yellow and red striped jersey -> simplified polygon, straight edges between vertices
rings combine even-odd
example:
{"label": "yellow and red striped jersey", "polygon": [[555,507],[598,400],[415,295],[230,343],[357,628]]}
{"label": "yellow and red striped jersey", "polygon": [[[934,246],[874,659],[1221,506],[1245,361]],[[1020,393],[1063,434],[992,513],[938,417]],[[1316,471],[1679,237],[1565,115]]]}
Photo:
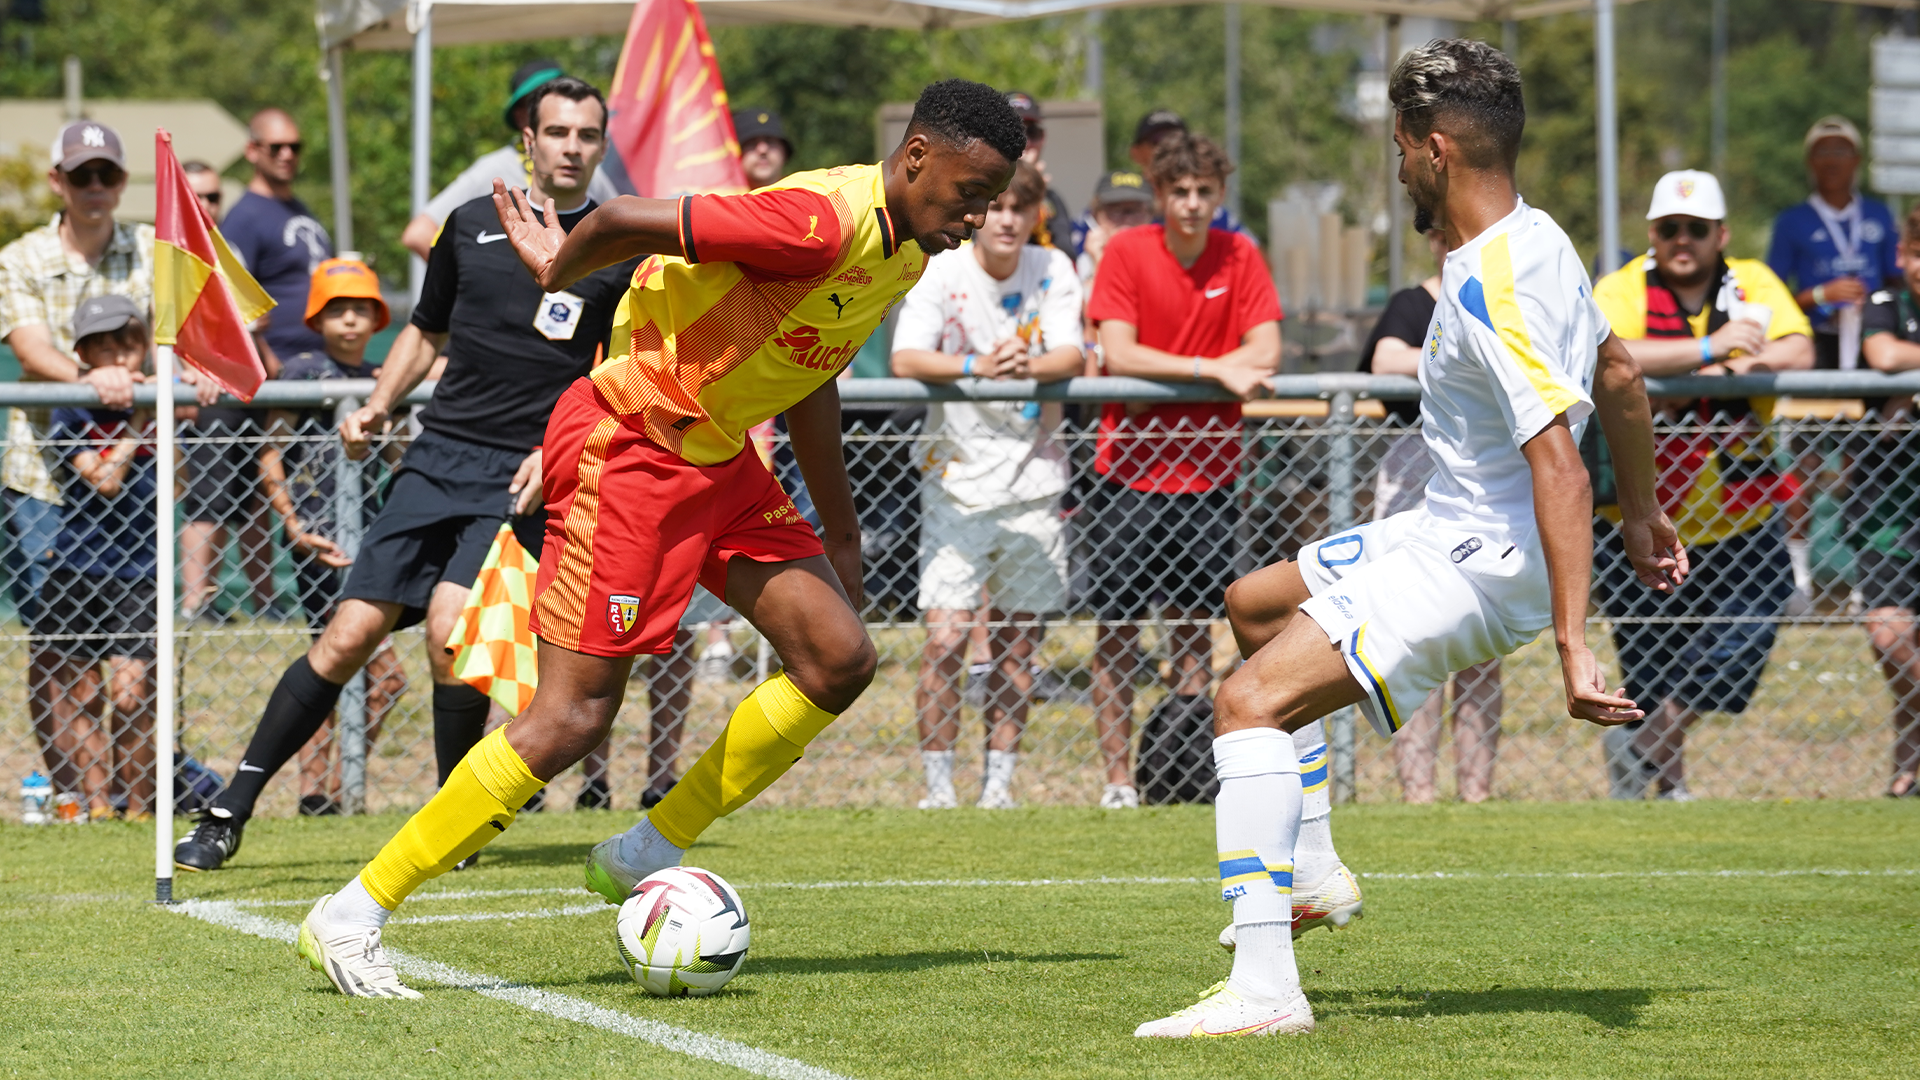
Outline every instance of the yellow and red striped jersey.
{"label": "yellow and red striped jersey", "polygon": [[928,258],[910,238],[896,237],[887,209],[880,166],[850,166],[792,175],[774,186],[742,195],[682,197],[679,208],[683,257],[654,256],[639,265],[614,320],[606,363],[593,372],[592,381],[617,413],[638,418],[648,437],[696,466],[728,461],[743,448],[749,429],[796,404],[839,373],[923,272]]}

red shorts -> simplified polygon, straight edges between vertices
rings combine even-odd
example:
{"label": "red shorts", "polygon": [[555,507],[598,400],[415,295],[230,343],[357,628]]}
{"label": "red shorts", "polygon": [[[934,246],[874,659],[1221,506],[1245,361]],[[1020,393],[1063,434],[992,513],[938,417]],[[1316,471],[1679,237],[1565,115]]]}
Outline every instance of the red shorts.
{"label": "red shorts", "polygon": [[737,555],[759,562],[785,562],[823,555],[822,544],[751,447],[719,466],[695,466],[645,437],[638,418],[613,413],[590,379],[581,378],[560,397],[547,429],[544,462],[547,527],[530,626],[545,641],[578,652],[606,657],[666,653],[697,582],[724,599],[727,561]]}

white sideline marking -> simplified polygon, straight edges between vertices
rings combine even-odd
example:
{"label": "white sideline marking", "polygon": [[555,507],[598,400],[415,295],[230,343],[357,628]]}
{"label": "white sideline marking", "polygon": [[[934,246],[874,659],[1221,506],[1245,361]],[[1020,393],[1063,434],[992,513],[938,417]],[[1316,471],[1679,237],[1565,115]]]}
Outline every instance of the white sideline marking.
{"label": "white sideline marking", "polygon": [[[1903,877],[1920,875],[1920,868],[1895,868],[1876,870],[1806,868],[1775,870],[1750,869],[1521,872],[1438,871],[1418,872],[1358,872],[1354,876],[1370,880],[1565,880],[1638,878],[1779,878],[1808,876],[1831,877]],[[981,879],[888,879],[868,881],[767,882],[740,884],[740,890],[773,889],[808,890],[916,888],[1041,887],[1214,884],[1212,877],[1102,877],[1091,878]],[[520,912],[400,917],[395,923],[425,923],[549,917],[589,914],[613,905],[601,903]],[[530,896],[580,895],[585,889],[555,887],[482,890],[478,889],[423,893],[410,898],[408,903]],[[286,900],[240,900],[221,902],[236,908],[312,906],[318,897]]]}
{"label": "white sideline marking", "polygon": [[390,924],[422,924],[456,922],[469,922],[575,916],[611,912],[619,910],[601,900],[591,904],[574,905],[558,908],[545,908],[513,912],[480,912],[404,917],[395,917],[389,920]]}
{"label": "white sideline marking", "polygon": [[1528,873],[1510,872],[1488,873],[1465,871],[1458,872],[1438,871],[1418,873],[1357,873],[1359,878],[1386,880],[1505,879],[1607,879],[1636,877],[1643,878],[1766,878],[1812,876],[1912,876],[1920,874],[1920,869],[1896,869],[1878,870],[1809,869],[1765,870],[1741,869],[1709,870],[1651,870],[1596,872],[1544,872]]}
{"label": "white sideline marking", "polygon": [[[737,1068],[753,1074],[783,1080],[850,1080],[842,1075],[744,1044],[608,1009],[568,995],[526,987],[488,975],[469,972],[389,948],[388,955],[400,973],[413,980],[424,980],[471,991],[534,1011],[645,1041],[675,1052]],[[188,900],[171,909],[212,924],[282,943],[293,944],[298,937],[298,925],[240,911],[230,902]]]}

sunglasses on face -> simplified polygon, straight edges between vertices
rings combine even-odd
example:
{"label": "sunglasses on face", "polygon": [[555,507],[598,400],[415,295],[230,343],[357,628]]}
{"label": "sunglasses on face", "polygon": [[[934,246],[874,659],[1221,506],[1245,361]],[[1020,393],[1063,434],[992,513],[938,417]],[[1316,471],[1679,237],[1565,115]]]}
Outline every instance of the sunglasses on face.
{"label": "sunglasses on face", "polygon": [[292,142],[259,142],[255,144],[264,148],[270,157],[277,157],[284,153],[296,156],[301,155],[304,144],[300,141]]}
{"label": "sunglasses on face", "polygon": [[1662,240],[1673,240],[1679,236],[1680,232],[1684,229],[1688,236],[1695,240],[1705,240],[1713,233],[1714,224],[1703,220],[1694,220],[1683,223],[1674,221],[1663,221],[1656,224],[1655,233]]}
{"label": "sunglasses on face", "polygon": [[111,188],[120,184],[127,174],[118,166],[106,163],[84,165],[73,170],[63,170],[66,181],[70,186],[80,189],[92,187],[97,180],[102,187]]}
{"label": "sunglasses on face", "polygon": [[221,205],[222,201],[222,192],[215,191],[211,193],[201,194],[197,196],[201,201],[211,207],[217,207]]}

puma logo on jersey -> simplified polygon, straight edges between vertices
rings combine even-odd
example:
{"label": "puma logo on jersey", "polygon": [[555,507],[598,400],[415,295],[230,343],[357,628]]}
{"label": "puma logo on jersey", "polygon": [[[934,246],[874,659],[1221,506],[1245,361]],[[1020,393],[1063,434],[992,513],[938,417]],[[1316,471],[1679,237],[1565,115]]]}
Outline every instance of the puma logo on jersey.
{"label": "puma logo on jersey", "polygon": [[842,300],[836,293],[828,295],[827,299],[836,306],[836,318],[842,317],[845,306],[852,300]]}
{"label": "puma logo on jersey", "polygon": [[801,238],[801,243],[810,240],[823,240],[816,235],[816,231],[819,219],[818,215],[809,215],[809,229],[806,235]]}

